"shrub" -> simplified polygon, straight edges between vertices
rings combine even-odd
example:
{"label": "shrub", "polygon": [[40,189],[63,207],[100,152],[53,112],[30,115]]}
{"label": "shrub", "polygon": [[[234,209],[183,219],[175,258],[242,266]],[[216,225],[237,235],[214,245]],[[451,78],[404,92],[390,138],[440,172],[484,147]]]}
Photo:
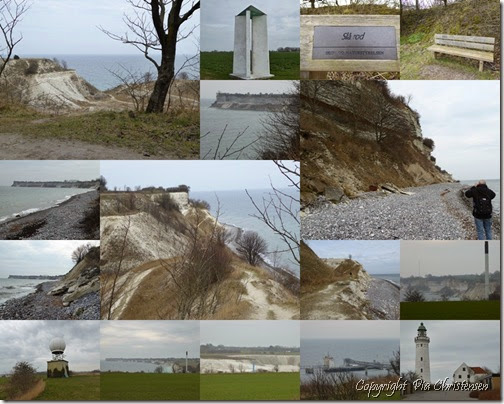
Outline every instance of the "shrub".
{"label": "shrub", "polygon": [[405,295],[404,301],[409,302],[421,302],[425,301],[425,299],[422,293],[410,287],[408,287],[408,288]]}
{"label": "shrub", "polygon": [[180,211],[179,206],[173,199],[169,193],[166,193],[162,194],[160,199],[159,204],[164,210],[169,211]]}
{"label": "shrub", "polygon": [[210,204],[206,201],[197,199],[189,199],[189,202],[194,208],[208,210],[208,212],[211,208]]}
{"label": "shrub", "polygon": [[429,138],[424,138],[423,140],[423,144],[427,147],[432,150],[434,150],[435,145],[434,140],[433,140]]}
{"label": "shrub", "polygon": [[246,261],[252,266],[256,266],[260,263],[261,259],[261,254],[267,253],[267,245],[264,239],[260,237],[258,233],[250,231],[246,231],[241,237],[237,238],[236,242],[237,246],[237,250]]}
{"label": "shrub", "polygon": [[38,61],[34,60],[29,62],[29,65],[25,71],[25,74],[28,75],[33,75],[38,73],[38,70],[39,66]]}
{"label": "shrub", "polygon": [[25,361],[17,362],[13,368],[12,373],[7,384],[6,389],[7,394],[10,399],[12,399],[26,392],[32,388],[37,382],[36,371],[34,367],[30,363]]}

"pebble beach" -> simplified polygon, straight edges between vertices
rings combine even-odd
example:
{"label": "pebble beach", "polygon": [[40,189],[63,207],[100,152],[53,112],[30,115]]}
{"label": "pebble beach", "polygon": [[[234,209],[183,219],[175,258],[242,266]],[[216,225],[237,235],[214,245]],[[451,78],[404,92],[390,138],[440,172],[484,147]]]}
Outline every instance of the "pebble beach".
{"label": "pebble beach", "polygon": [[[413,195],[366,193],[361,197],[337,204],[326,202],[320,203],[315,207],[311,207],[302,215],[301,224],[301,238],[308,240],[342,240],[346,239],[363,240],[466,240],[477,239],[471,209],[467,202],[459,195],[463,185],[456,183],[446,183],[419,187],[405,188]],[[494,215],[493,222],[493,234],[495,240],[499,237],[500,223],[500,215]]]}

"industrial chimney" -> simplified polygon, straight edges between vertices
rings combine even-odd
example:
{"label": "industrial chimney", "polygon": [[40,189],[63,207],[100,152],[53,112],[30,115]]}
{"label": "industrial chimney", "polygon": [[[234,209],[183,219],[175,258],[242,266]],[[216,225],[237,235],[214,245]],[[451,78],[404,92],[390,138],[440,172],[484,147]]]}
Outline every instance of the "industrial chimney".
{"label": "industrial chimney", "polygon": [[488,300],[490,292],[489,291],[489,268],[488,245],[488,241],[485,241],[485,299]]}

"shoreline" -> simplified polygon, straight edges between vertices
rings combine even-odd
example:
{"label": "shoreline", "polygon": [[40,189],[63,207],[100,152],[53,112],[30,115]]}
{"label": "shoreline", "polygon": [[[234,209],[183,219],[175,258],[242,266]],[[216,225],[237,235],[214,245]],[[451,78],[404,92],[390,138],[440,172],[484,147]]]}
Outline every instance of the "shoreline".
{"label": "shoreline", "polygon": [[[337,204],[323,201],[303,213],[301,221],[301,238],[309,240],[317,239],[392,240],[476,240],[476,232],[470,203],[462,198],[461,191],[467,185],[456,183],[441,183],[415,187],[403,188],[413,195],[366,193],[360,197]],[[493,238],[500,239],[500,213],[493,213]]]}
{"label": "shoreline", "polygon": [[[77,240],[89,239],[80,222],[85,218],[86,213],[95,199],[99,198],[99,192],[95,189],[88,190],[90,191],[74,195],[55,206],[33,212],[21,217],[17,217],[0,223],[0,240],[44,239],[47,240],[66,240],[70,239]],[[91,239],[98,239],[99,235],[96,237]]]}
{"label": "shoreline", "polygon": [[71,305],[64,307],[61,296],[56,296],[48,295],[48,292],[60,281],[45,281],[36,285],[34,291],[22,297],[12,298],[1,304],[0,305],[0,320],[67,320],[71,319],[90,320],[99,320],[100,303],[99,292],[90,293],[74,301]]}

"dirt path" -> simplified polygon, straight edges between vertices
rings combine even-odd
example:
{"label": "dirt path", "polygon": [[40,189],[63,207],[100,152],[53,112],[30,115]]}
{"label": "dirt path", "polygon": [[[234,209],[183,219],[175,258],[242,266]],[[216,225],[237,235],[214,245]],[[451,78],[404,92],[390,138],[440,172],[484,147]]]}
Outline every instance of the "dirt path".
{"label": "dirt path", "polygon": [[435,65],[425,65],[420,71],[420,78],[428,80],[477,80],[477,75],[457,70],[445,66]]}
{"label": "dirt path", "polygon": [[40,395],[45,389],[45,381],[41,378],[35,385],[32,389],[14,399],[15,400],[23,401],[27,401],[32,400]]}
{"label": "dirt path", "polygon": [[261,280],[254,274],[250,272],[246,272],[246,276],[241,280],[247,289],[247,298],[253,307],[251,317],[248,319],[253,320],[263,320],[267,319],[272,320],[285,320],[294,318],[298,313],[292,309],[282,307],[276,304],[272,304],[268,302],[268,296],[265,290],[258,285],[262,285]]}
{"label": "dirt path", "polygon": [[0,160],[20,160],[24,159],[51,160],[130,160],[149,159],[150,157],[143,154],[125,148],[87,143],[86,142],[69,140],[36,138],[17,134],[0,134]]}

